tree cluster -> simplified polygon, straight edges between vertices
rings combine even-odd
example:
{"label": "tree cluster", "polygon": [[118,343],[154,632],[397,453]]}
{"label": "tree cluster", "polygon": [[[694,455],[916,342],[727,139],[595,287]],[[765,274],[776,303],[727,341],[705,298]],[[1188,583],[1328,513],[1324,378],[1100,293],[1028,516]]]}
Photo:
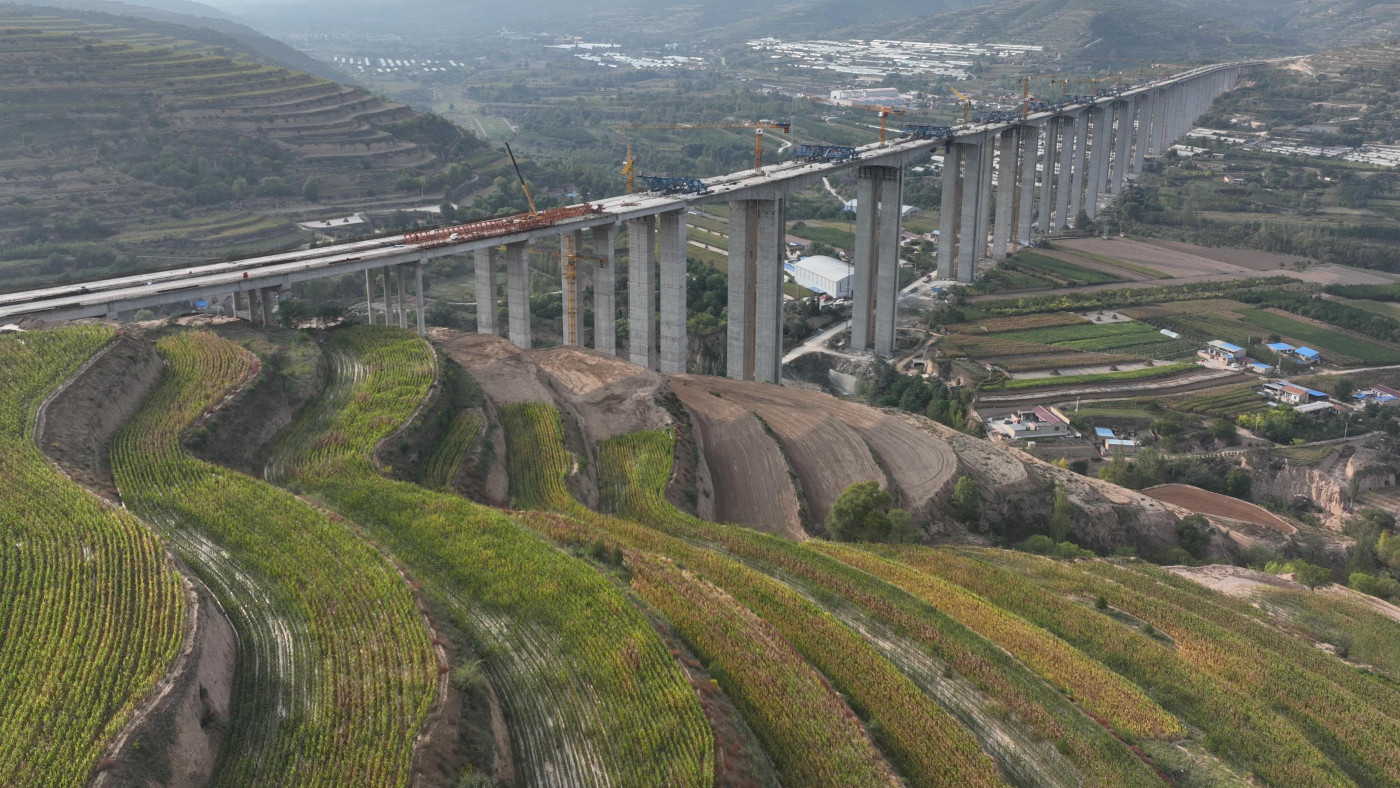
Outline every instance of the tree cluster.
{"label": "tree cluster", "polygon": [[909,514],[905,509],[893,508],[893,496],[874,480],[851,485],[840,495],[828,513],[826,527],[830,536],[840,541],[892,543],[909,543],[918,541],[922,534],[912,522]]}

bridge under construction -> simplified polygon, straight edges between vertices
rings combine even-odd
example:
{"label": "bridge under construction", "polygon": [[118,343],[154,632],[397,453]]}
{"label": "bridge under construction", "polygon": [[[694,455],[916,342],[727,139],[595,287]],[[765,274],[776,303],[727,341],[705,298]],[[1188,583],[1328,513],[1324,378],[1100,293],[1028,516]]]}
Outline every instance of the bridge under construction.
{"label": "bridge under construction", "polygon": [[[970,282],[980,258],[1000,259],[1038,234],[1073,226],[1081,212],[1094,219],[1102,200],[1118,193],[1149,156],[1162,155],[1222,93],[1232,90],[1246,72],[1264,63],[1253,61],[1207,66],[1109,95],[1081,99],[1040,112],[947,128],[917,127],[905,136],[835,153],[825,148],[799,159],[645,192],[517,216],[176,270],[0,295],[0,323],[22,318],[53,320],[102,317],[155,306],[233,296],[234,312],[256,322],[271,323],[276,299],[300,281],[363,272],[369,321],[408,325],[406,275],[412,278],[414,304],[422,305],[422,266],[433,258],[470,252],[474,256],[479,333],[498,333],[494,296],[503,257],[507,296],[507,338],[522,348],[530,347],[529,244],[541,238],[560,238],[565,344],[580,345],[590,333],[596,350],[617,355],[615,261],[619,227],[626,226],[628,351],[631,362],[667,373],[687,372],[686,230],[688,210],[697,203],[729,203],[727,377],[777,383],[781,373],[786,198],[841,169],[857,170],[857,199],[850,349],[890,356],[895,348],[903,168],[944,149],[938,276]],[[590,282],[594,299],[592,332],[581,325],[582,299]],[[418,332],[425,330],[422,306],[415,310]]]}

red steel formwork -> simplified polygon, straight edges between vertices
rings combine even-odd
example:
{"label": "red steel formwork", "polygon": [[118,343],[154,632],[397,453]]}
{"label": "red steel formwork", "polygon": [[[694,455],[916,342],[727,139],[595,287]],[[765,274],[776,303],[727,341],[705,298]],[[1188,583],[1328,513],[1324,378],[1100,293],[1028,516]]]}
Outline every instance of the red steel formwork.
{"label": "red steel formwork", "polygon": [[602,213],[602,207],[591,204],[551,208],[534,215],[522,214],[427,230],[405,233],[404,244],[415,244],[421,248],[429,248],[454,243],[508,235],[548,226],[563,221]]}

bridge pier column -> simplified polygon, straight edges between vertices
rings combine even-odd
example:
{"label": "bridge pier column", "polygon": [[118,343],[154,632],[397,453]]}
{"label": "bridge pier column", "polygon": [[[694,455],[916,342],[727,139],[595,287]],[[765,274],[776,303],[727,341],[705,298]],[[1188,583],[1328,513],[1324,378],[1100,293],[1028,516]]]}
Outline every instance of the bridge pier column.
{"label": "bridge pier column", "polygon": [[[417,332],[419,336],[426,336],[426,331],[425,313],[426,307],[423,284],[423,271],[424,263],[421,259],[413,265],[415,282]],[[480,308],[481,300],[478,296],[478,311]]]}
{"label": "bridge pier column", "polygon": [[1160,156],[1165,154],[1170,144],[1167,129],[1167,122],[1170,98],[1170,90],[1164,89],[1154,94],[1153,107],[1153,117],[1152,124],[1154,141],[1150,152]]}
{"label": "bridge pier column", "polygon": [[[584,277],[587,271],[586,264],[582,264],[578,259],[570,260],[568,255],[572,254],[576,256],[584,253],[582,230],[560,235],[560,274],[562,291],[563,331],[563,344],[569,346],[583,346],[583,305]],[[575,275],[572,282],[568,279],[569,264],[573,265]]]}
{"label": "bridge pier column", "polygon": [[956,143],[955,147],[963,148],[961,157],[964,163],[964,171],[959,207],[957,262],[957,282],[973,282],[978,254],[977,232],[979,223],[977,215],[982,201],[980,192],[981,184],[982,159],[991,154],[979,143]]}
{"label": "bridge pier column", "polygon": [[1050,231],[1056,231],[1067,227],[1072,217],[1069,216],[1070,198],[1072,187],[1072,174],[1078,134],[1078,118],[1066,115],[1062,119],[1062,128],[1057,155],[1059,165],[1055,188],[1055,210]]}
{"label": "bridge pier column", "polygon": [[520,241],[506,245],[507,300],[508,322],[508,339],[520,349],[529,349],[531,344],[530,287],[530,273],[527,241]]}
{"label": "bridge pier column", "polygon": [[946,147],[942,172],[942,195],[940,213],[940,234],[938,248],[938,278],[943,279],[953,279],[956,273],[955,268],[958,225],[960,214],[959,196],[961,192],[961,172],[963,145],[953,144]]}
{"label": "bridge pier column", "polygon": [[1142,173],[1150,138],[1151,94],[1139,95],[1135,100],[1134,123],[1132,131],[1131,173]]}
{"label": "bridge pier column", "polygon": [[858,168],[856,242],[854,268],[851,349],[858,351],[873,350],[876,354],[891,355],[894,349],[901,210],[902,206],[902,167],[863,166]]}
{"label": "bridge pier column", "polygon": [[726,377],[738,380],[754,380],[755,348],[754,323],[759,220],[759,200],[730,200],[729,215],[727,326],[726,345]]}
{"label": "bridge pier column", "polygon": [[240,303],[242,299],[242,291],[234,290],[231,298],[232,316],[236,319],[241,319],[241,315],[242,311]]}
{"label": "bridge pier column", "polygon": [[632,363],[652,369],[657,369],[656,336],[656,260],[655,256],[656,228],[655,216],[629,220],[628,280],[629,358]]}
{"label": "bridge pier column", "polygon": [[1047,122],[1045,129],[1044,153],[1041,171],[1041,190],[1035,215],[1041,236],[1054,231],[1053,217],[1056,195],[1056,167],[1060,143],[1063,137],[1062,118],[1054,118]]}
{"label": "bridge pier column", "polygon": [[594,275],[594,348],[609,355],[617,355],[616,331],[615,280],[615,226],[609,225],[592,228],[592,255],[603,260],[594,260],[589,263]]}
{"label": "bridge pier column", "polygon": [[985,136],[982,142],[981,149],[980,170],[978,174],[976,217],[976,224],[974,230],[974,261],[988,255],[988,242],[993,202],[994,155],[996,151],[996,140],[994,136]]}
{"label": "bridge pier column", "polygon": [[276,287],[262,287],[258,292],[258,298],[259,304],[262,304],[262,322],[263,328],[270,328],[273,324],[272,314],[273,300],[273,294],[278,292]]}
{"label": "bridge pier column", "polygon": [[687,326],[687,287],[686,252],[687,242],[686,221],[687,209],[682,209],[660,214],[658,224],[658,252],[660,296],[660,371],[665,374],[684,374],[687,370],[688,349]]}
{"label": "bridge pier column", "polygon": [[392,325],[391,284],[391,267],[386,265],[381,267],[383,289],[382,287],[384,309],[383,307],[384,326]]}
{"label": "bridge pier column", "polygon": [[1088,172],[1088,186],[1086,193],[1084,206],[1086,213],[1091,220],[1097,218],[1099,195],[1106,190],[1107,173],[1111,156],[1110,147],[1110,132],[1114,117],[1112,107],[1098,106],[1092,111],[1093,119],[1094,135],[1090,153]]}
{"label": "bridge pier column", "polygon": [[1085,192],[1088,184],[1086,159],[1090,130],[1091,113],[1085,109],[1076,119],[1076,131],[1073,148],[1073,162],[1069,200],[1066,215],[1066,223],[1072,226],[1076,223],[1080,211],[1085,207]]}
{"label": "bridge pier column", "polygon": [[1022,246],[1029,245],[1031,238],[1031,226],[1035,212],[1036,180],[1036,169],[1039,141],[1039,127],[1031,125],[1021,126],[1021,173],[1015,210],[1017,242]]}
{"label": "bridge pier column", "polygon": [[[366,309],[367,325],[374,325],[373,284],[373,276],[372,269],[366,269],[364,273],[366,304]],[[251,312],[251,299],[249,304]]]}
{"label": "bridge pier column", "polygon": [[397,289],[396,296],[396,308],[398,312],[399,326],[402,329],[407,329],[407,313],[405,308],[404,293],[404,265],[400,264],[395,266],[396,285]]}
{"label": "bridge pier column", "polygon": [[1116,124],[1112,137],[1113,156],[1110,165],[1107,188],[1111,194],[1118,194],[1125,184],[1132,131],[1131,127],[1133,110],[1133,103],[1131,99],[1118,101],[1114,109]]}
{"label": "bridge pier column", "polygon": [[753,344],[753,379],[758,382],[781,384],[783,320],[783,298],[785,234],[785,198],[758,200],[755,264],[753,271],[753,303],[752,322]]}
{"label": "bridge pier column", "polygon": [[495,248],[482,248],[473,251],[475,271],[475,285],[477,324],[477,334],[497,334],[497,298],[498,294],[495,252]]}
{"label": "bridge pier column", "polygon": [[1017,175],[1018,129],[1012,128],[1004,131],[998,136],[999,154],[998,161],[995,212],[992,240],[992,258],[999,260],[1006,257],[1012,234]]}

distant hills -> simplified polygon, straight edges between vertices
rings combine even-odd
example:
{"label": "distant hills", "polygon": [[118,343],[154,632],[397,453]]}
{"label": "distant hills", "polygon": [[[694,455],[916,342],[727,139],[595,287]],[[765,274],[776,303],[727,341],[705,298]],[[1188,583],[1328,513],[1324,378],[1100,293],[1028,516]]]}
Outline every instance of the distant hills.
{"label": "distant hills", "polygon": [[289,218],[436,204],[454,190],[472,189],[474,166],[495,156],[482,142],[440,118],[277,62],[305,57],[238,24],[208,18],[231,33],[95,11],[0,5],[0,279],[8,290],[42,282],[175,266],[182,262],[306,243],[312,238]]}

